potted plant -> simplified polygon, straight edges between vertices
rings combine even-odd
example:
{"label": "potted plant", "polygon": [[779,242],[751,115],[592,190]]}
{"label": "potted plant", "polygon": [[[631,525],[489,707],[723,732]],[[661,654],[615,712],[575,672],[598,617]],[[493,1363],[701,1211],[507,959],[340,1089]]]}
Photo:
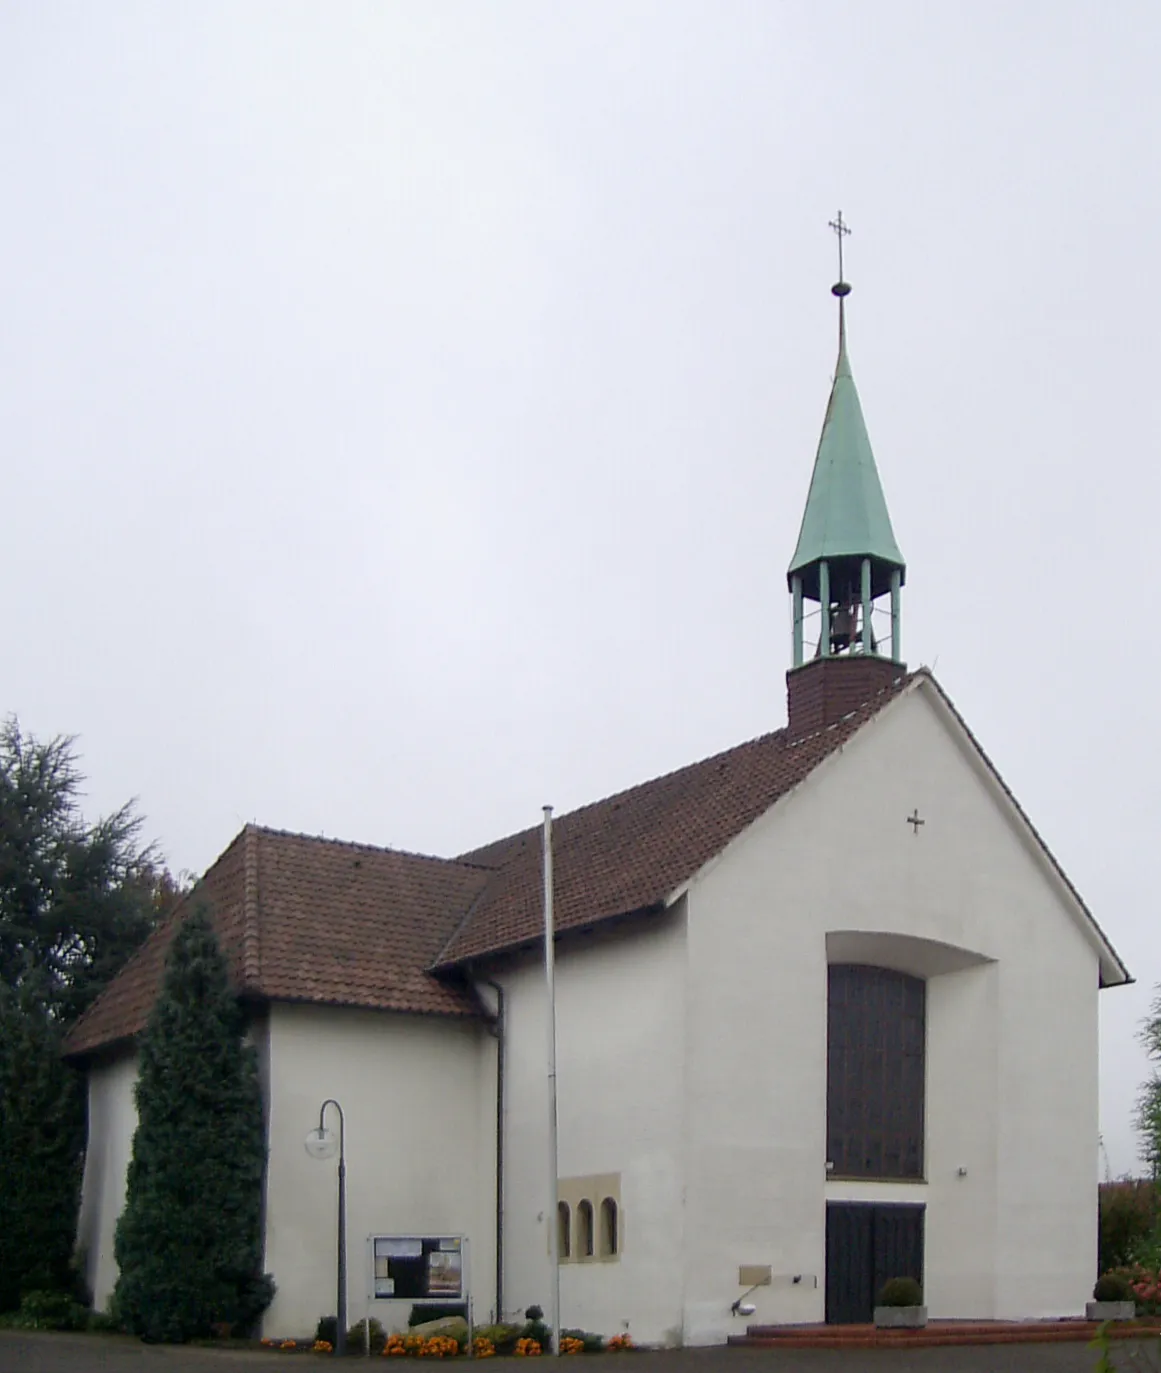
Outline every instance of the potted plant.
{"label": "potted plant", "polygon": [[887,1281],[880,1292],[874,1310],[874,1324],[880,1328],[916,1329],[925,1327],[927,1323],[927,1309],[922,1303],[922,1291],[919,1283],[912,1277],[896,1277]]}
{"label": "potted plant", "polygon": [[1136,1305],[1132,1288],[1127,1277],[1118,1272],[1107,1272],[1099,1277],[1093,1289],[1094,1300],[1086,1304],[1086,1318],[1091,1321],[1132,1320],[1136,1315]]}

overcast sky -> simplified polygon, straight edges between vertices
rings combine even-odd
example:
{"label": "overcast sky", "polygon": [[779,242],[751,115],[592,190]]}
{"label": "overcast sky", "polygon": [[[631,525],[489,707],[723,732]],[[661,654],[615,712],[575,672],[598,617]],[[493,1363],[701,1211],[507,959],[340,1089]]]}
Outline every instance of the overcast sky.
{"label": "overcast sky", "polygon": [[790,630],[785,582],[834,364],[834,211],[847,215],[851,358],[907,572],[904,655],[935,670],[1139,980],[1102,998],[1102,1126],[1113,1173],[1137,1167],[1130,1107],[1147,1067],[1133,1035],[1161,975],[1161,933],[1151,863],[1158,855],[1158,277],[1161,9],[1154,0],[897,3],[892,0],[601,0],[584,3],[52,3],[0,0],[0,498],[6,631],[0,661],[0,707],[38,735],[79,734],[93,814],[135,796],[172,867],[203,870],[247,821],[449,855],[536,820],[545,801],[565,810],[783,724]]}

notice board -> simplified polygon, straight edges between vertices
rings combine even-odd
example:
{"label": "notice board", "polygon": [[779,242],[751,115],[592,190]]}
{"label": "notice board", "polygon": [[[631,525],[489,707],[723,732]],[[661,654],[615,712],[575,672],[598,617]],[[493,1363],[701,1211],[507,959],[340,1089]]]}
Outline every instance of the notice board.
{"label": "notice board", "polygon": [[461,1237],[373,1236],[371,1242],[373,1273],[372,1292],[374,1299],[459,1300],[464,1298],[464,1243]]}

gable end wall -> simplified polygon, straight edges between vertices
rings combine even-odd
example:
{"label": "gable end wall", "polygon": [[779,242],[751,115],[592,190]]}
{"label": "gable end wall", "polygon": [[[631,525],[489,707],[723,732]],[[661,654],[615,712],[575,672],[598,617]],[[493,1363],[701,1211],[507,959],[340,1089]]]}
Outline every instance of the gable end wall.
{"label": "gable end wall", "polygon": [[[835,756],[735,842],[689,889],[688,1233],[698,1237],[685,1256],[686,1335],[698,1343],[728,1334],[739,1265],[770,1264],[774,1281],[753,1295],[759,1321],[822,1320],[826,1200],[914,1200],[927,1204],[927,1300],[933,1316],[1041,1316],[1080,1313],[1095,1273],[1098,959],[1060,890],[925,692],[913,691],[891,703]],[[834,930],[910,936],[969,951],[973,965],[929,978],[926,1183],[828,1183],[825,1161],[826,935]],[[917,808],[926,822],[917,835],[905,819]]]}

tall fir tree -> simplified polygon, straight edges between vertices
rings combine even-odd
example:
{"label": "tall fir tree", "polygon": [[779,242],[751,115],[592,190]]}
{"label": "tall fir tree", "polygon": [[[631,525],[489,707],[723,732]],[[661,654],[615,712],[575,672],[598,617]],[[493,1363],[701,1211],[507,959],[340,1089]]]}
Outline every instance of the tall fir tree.
{"label": "tall fir tree", "polygon": [[63,1289],[71,1285],[71,1265],[80,1188],[85,1131],[83,1094],[78,1076],[60,1058],[61,1025],[41,1006],[0,982],[0,1312],[17,1307],[24,1292],[43,1289]]}
{"label": "tall fir tree", "polygon": [[1161,987],[1158,987],[1148,1015],[1140,1026],[1139,1037],[1152,1067],[1152,1074],[1141,1087],[1137,1102],[1134,1122],[1140,1139],[1140,1155],[1154,1180],[1161,1184]]}
{"label": "tall fir tree", "polygon": [[171,945],[162,989],[141,1043],[136,1097],[138,1122],[128,1174],[126,1204],[116,1229],[115,1254],[120,1270],[114,1294],[115,1311],[126,1329],[149,1340],[181,1342],[223,1323],[244,1330],[252,1326],[273,1295],[273,1284],[262,1272],[262,1192],[266,1155],[264,1118],[255,1051],[245,1042],[243,1016],[229,984],[227,967],[204,906],[185,918]]}

